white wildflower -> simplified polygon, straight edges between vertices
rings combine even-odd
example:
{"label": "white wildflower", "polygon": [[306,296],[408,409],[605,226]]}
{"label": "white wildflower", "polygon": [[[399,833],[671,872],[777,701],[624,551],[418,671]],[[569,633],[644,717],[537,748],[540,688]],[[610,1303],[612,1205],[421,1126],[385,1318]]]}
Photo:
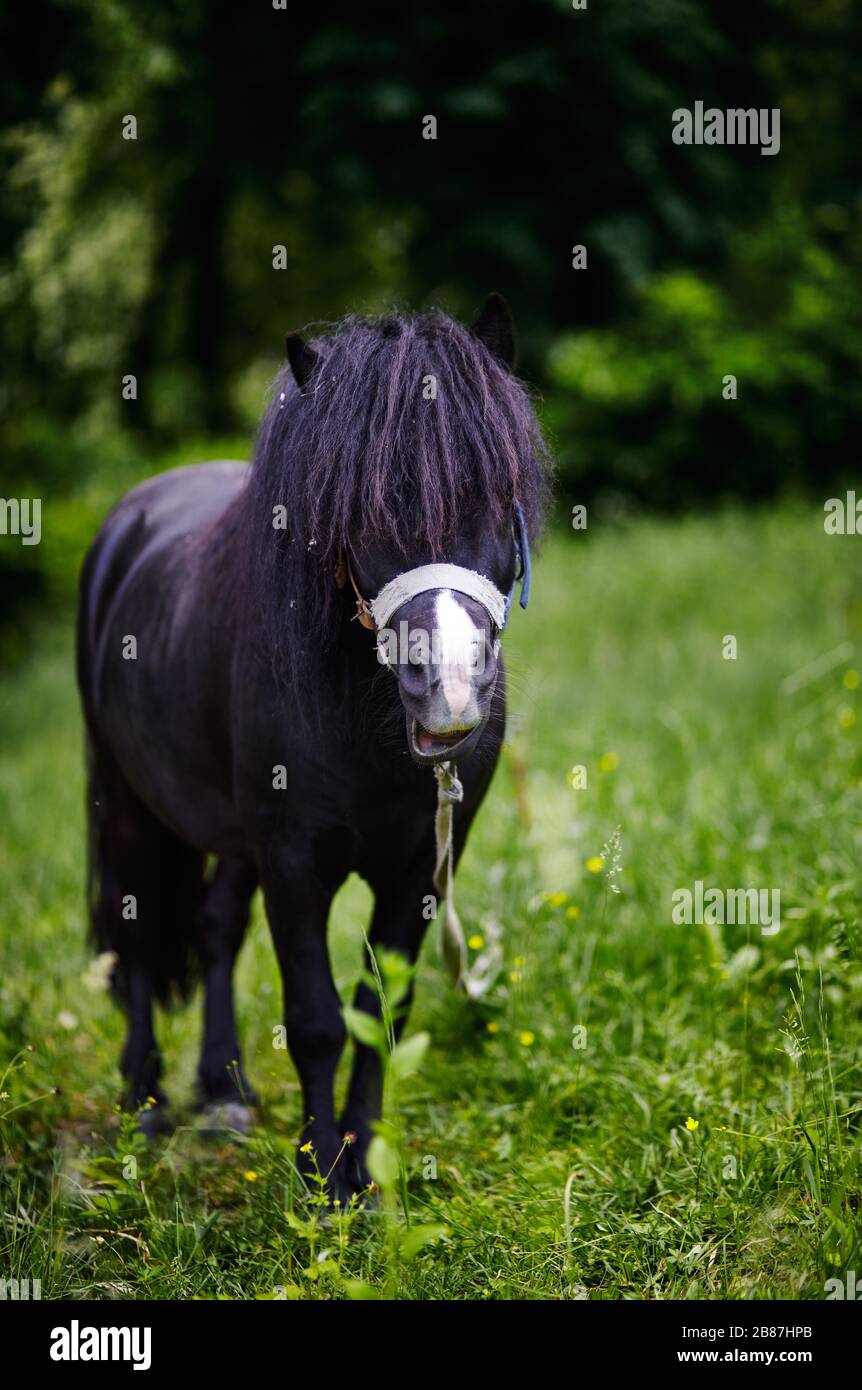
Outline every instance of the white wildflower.
{"label": "white wildflower", "polygon": [[613,833],[602,847],[600,854],[606,865],[610,865],[606,874],[607,884],[611,891],[617,893],[621,891],[617,880],[622,871],[621,844],[621,827],[617,826]]}

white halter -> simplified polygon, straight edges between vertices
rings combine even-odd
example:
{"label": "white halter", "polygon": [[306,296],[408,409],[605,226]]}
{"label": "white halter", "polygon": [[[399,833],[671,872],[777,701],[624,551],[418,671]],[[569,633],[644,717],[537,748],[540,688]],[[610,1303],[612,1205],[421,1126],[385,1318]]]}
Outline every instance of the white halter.
{"label": "white halter", "polygon": [[391,617],[400,607],[419,594],[438,589],[450,589],[473,598],[485,608],[498,631],[505,626],[507,599],[491,580],[478,572],[450,564],[431,564],[403,572],[384,585],[375,598],[369,601],[368,606],[378,629],[386,628]]}

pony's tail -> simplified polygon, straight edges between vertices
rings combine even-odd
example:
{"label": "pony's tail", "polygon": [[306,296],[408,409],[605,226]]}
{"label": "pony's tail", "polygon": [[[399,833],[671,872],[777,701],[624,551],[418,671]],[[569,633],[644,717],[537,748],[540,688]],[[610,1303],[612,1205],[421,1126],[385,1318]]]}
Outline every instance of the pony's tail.
{"label": "pony's tail", "polygon": [[118,790],[115,776],[106,776],[90,737],[87,741],[87,897],[91,939],[99,955],[114,958],[105,962],[114,996],[124,1005],[128,1003],[130,976],[135,967],[146,969],[155,999],[166,1005],[188,997],[199,975],[198,925],[205,890],[202,855],[158,822],[130,789]]}

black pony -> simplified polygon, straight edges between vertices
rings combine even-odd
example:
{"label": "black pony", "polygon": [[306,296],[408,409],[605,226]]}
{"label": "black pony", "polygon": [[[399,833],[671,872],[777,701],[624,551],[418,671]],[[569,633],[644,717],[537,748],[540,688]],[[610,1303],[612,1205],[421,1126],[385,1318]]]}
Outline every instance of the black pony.
{"label": "black pony", "polygon": [[[514,335],[505,301],[491,295],[471,331],[440,314],[346,319],[311,345],[290,334],[288,358],[260,430],[253,465],[214,461],[157,475],[131,491],[111,512],[86,558],[80,585],[78,672],[88,736],[91,912],[97,944],[115,953],[114,984],[130,1020],[121,1064],[130,1108],[156,1100],[141,1122],[152,1127],[164,1105],[152,1004],[186,991],[195,965],[205,985],[205,1028],[198,1078],[203,1106],[222,1107],[239,1126],[254,1096],[240,1069],[231,979],[254,891],[261,885],[282,977],[286,1038],[302,1084],[306,1141],[341,1201],[366,1186],[365,1153],[382,1095],[377,1054],[358,1045],[344,1113],[336,1118],[332,1084],[346,1033],[328,959],[326,932],[331,899],[351,870],[363,876],[376,896],[369,940],[416,960],[435,886],[435,765],[456,760],[464,795],[454,814],[454,861],[493,774],[504,730],[504,682],[498,642],[517,572],[538,532],[546,487],[547,457],[528,396],[513,375]],[[375,1012],[373,992],[360,984],[356,1007]],[[376,626],[407,639],[382,650]],[[358,1137],[336,1164],[346,1131]]]}

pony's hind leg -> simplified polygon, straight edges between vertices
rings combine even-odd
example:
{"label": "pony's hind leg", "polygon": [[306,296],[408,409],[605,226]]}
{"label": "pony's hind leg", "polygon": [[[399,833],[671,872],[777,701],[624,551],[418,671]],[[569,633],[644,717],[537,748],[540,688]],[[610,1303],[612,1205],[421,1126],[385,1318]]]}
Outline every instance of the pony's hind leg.
{"label": "pony's hind leg", "polygon": [[112,759],[107,756],[89,757],[88,815],[90,832],[90,903],[93,933],[100,950],[115,955],[111,984],[127,1015],[128,1030],[121,1060],[124,1107],[140,1112],[141,1128],[154,1132],[161,1125],[166,1098],[160,1084],[161,1058],[154,1030],[153,1007],[155,1000],[167,1003],[175,993],[186,994],[190,981],[195,926],[203,890],[202,855],[177,837],[155,817],[128,786]]}
{"label": "pony's hind leg", "polygon": [[248,923],[251,900],[257,885],[257,872],[253,865],[236,860],[221,859],[208,887],[200,920],[199,947],[204,973],[204,1037],[198,1071],[199,1094],[207,1128],[244,1130],[248,1128],[256,1098],[242,1071],[235,1019],[232,981],[234,966]]}

